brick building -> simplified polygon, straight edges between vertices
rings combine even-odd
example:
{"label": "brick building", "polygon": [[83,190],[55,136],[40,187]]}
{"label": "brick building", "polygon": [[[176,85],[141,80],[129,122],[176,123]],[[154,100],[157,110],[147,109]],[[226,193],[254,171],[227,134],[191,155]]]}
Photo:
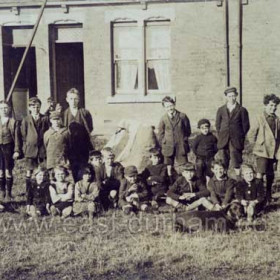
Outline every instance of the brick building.
{"label": "brick building", "polygon": [[[260,112],[263,94],[273,92],[277,94],[280,83],[280,68],[277,63],[280,58],[279,15],[280,1],[270,0],[187,0],[183,1],[133,0],[48,0],[31,48],[13,94],[14,107],[19,115],[26,113],[26,98],[37,94],[44,102],[51,95],[65,106],[65,94],[70,87],[76,87],[82,92],[82,103],[94,116],[95,134],[108,133],[122,118],[129,118],[156,125],[163,112],[160,102],[165,95],[176,96],[178,109],[187,113],[194,128],[199,118],[206,117],[214,121],[217,107],[223,104],[223,90],[227,84],[236,86],[242,93],[242,104],[248,108],[252,121],[255,114]],[[37,19],[42,1],[34,0],[0,0],[1,45],[0,52],[0,93],[1,99],[7,95],[25,47],[28,43],[34,25]]]}

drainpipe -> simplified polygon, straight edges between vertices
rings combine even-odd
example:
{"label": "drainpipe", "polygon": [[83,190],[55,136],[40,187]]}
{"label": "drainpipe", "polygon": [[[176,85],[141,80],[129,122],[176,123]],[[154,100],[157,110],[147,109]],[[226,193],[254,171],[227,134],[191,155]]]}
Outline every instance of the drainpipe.
{"label": "drainpipe", "polygon": [[39,15],[33,29],[31,38],[30,39],[27,46],[26,47],[22,58],[20,64],[18,68],[12,84],[10,88],[9,92],[6,99],[7,103],[9,101],[11,97],[15,87],[17,81],[23,66],[29,50],[31,46],[41,19],[47,2],[47,0],[44,0],[44,2],[41,7]]}
{"label": "drainpipe", "polygon": [[224,0],[224,17],[225,35],[225,53],[226,71],[226,87],[229,87],[230,85],[230,54],[229,35],[229,15],[228,0]]}
{"label": "drainpipe", "polygon": [[243,84],[242,83],[242,65],[243,57],[242,59],[243,49],[242,51],[243,45],[242,35],[243,19],[243,5],[242,0],[239,0],[238,7],[238,36],[239,40],[238,44],[239,52],[238,62],[239,72],[238,70],[239,78],[239,97],[240,105],[242,105]]}

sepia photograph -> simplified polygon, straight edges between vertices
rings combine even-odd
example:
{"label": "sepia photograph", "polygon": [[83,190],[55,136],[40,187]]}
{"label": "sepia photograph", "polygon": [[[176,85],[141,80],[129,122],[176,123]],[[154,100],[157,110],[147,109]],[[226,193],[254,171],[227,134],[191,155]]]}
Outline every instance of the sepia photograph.
{"label": "sepia photograph", "polygon": [[280,280],[280,167],[278,163],[280,156],[280,35],[280,0],[0,0],[0,253],[0,279],[8,280],[206,280]]}

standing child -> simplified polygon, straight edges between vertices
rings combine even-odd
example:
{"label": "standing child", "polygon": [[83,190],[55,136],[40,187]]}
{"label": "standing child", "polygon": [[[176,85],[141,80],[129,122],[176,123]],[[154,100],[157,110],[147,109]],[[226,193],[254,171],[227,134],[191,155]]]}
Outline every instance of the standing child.
{"label": "standing child", "polygon": [[197,176],[200,180],[209,182],[210,177],[214,176],[211,170],[211,164],[217,151],[217,139],[210,131],[210,121],[207,119],[201,119],[198,123],[198,127],[200,130],[201,134],[197,136],[194,140],[193,145],[193,151],[196,156],[196,172]]}
{"label": "standing child", "polygon": [[47,158],[46,165],[49,172],[52,172],[53,168],[58,165],[64,165],[68,162],[69,150],[69,145],[70,137],[67,128],[63,127],[62,122],[61,116],[58,112],[52,111],[50,114],[50,120],[51,126],[48,131],[44,135],[44,142],[46,150]]}
{"label": "standing child", "polygon": [[72,87],[67,93],[66,100],[70,107],[64,111],[64,126],[69,129],[70,135],[70,145],[69,158],[71,169],[75,183],[79,178],[79,173],[82,168],[87,165],[89,157],[89,151],[92,150],[92,146],[90,138],[90,134],[93,130],[92,116],[88,110],[79,107],[80,96],[78,90]]}
{"label": "standing child", "polygon": [[41,101],[37,97],[33,97],[29,99],[29,108],[30,114],[22,120],[21,127],[21,132],[23,144],[23,152],[25,157],[26,171],[26,188],[30,183],[30,181],[33,170],[39,166],[39,164],[43,163],[46,157],[46,153],[43,139],[44,133],[48,130],[49,126],[49,119],[45,116],[40,113],[41,105]]}
{"label": "standing child", "polygon": [[127,166],[124,171],[124,177],[121,181],[119,196],[119,206],[121,207],[125,214],[129,214],[135,210],[148,211],[148,191],[146,185],[139,179],[138,174],[137,168],[134,166]]}
{"label": "standing child", "polygon": [[119,189],[120,187],[120,183],[123,178],[124,174],[124,169],[122,165],[118,162],[114,161],[115,156],[111,148],[106,147],[101,151],[102,155],[103,162],[97,170],[96,168],[96,180],[100,188],[100,197],[104,208],[107,209],[111,204],[115,207],[117,207]]}
{"label": "standing child", "polygon": [[256,178],[263,180],[264,175],[266,175],[266,201],[269,203],[271,200],[271,196],[272,186],[274,179],[274,164],[276,164],[280,158],[280,121],[275,113],[280,100],[276,95],[272,94],[268,95],[265,95],[263,100],[264,108],[264,112],[258,117],[255,126],[251,129],[250,135],[254,143],[253,154],[256,155],[257,171]]}
{"label": "standing child", "polygon": [[146,167],[142,173],[142,179],[146,182],[149,187],[152,197],[152,207],[156,210],[159,206],[159,202],[163,197],[165,198],[167,190],[171,180],[169,178],[167,172],[167,168],[166,164],[161,163],[162,157],[162,156],[159,149],[155,148],[151,148],[149,151],[151,164]]}
{"label": "standing child", "polygon": [[204,182],[200,181],[196,176],[194,164],[188,163],[181,167],[182,172],[182,176],[180,176],[170,188],[167,193],[166,203],[174,207],[175,209],[192,210],[202,205],[203,206],[208,209],[212,209],[213,205],[206,198],[210,194],[206,187]]}
{"label": "standing child", "polygon": [[223,161],[219,160],[214,160],[211,165],[212,171],[215,175],[210,179],[208,184],[208,188],[210,192],[211,201],[214,205],[214,210],[220,210],[224,208],[232,201],[234,194],[234,190],[236,183],[236,181],[228,177],[226,173],[226,167]]}
{"label": "standing child", "polygon": [[14,165],[14,159],[18,159],[20,152],[19,129],[19,125],[17,121],[10,117],[10,107],[6,101],[0,101],[0,202],[3,202],[6,197],[6,201],[10,201],[12,197],[13,176],[12,172]]}
{"label": "standing child", "polygon": [[66,180],[66,178],[69,174],[68,170],[64,167],[63,166],[59,166],[55,167],[54,172],[55,181],[51,184],[49,188],[51,200],[52,204],[50,208],[51,213],[53,216],[57,215],[61,215],[63,219],[64,218],[69,217],[72,212],[73,197],[74,191],[74,186],[70,182]]}
{"label": "standing child", "polygon": [[249,165],[243,164],[241,167],[241,173],[243,180],[237,183],[236,190],[236,199],[238,199],[244,207],[245,213],[247,213],[247,218],[250,223],[256,214],[263,209],[264,193],[263,184],[261,180],[254,178],[254,171],[253,167]]}
{"label": "standing child", "polygon": [[249,119],[248,113],[246,109],[240,105],[237,101],[238,92],[235,87],[231,87],[225,90],[224,94],[226,98],[226,104],[219,108],[217,112],[216,119],[216,126],[218,137],[218,143],[217,145],[221,156],[226,168],[228,169],[230,161],[234,169],[237,176],[241,175],[240,174],[240,166],[242,163],[242,152],[244,148],[244,143],[246,135],[250,128]]}
{"label": "standing child", "polygon": [[83,168],[82,173],[82,180],[78,181],[75,186],[75,192],[73,212],[77,215],[84,213],[88,214],[90,222],[91,221],[92,221],[94,214],[98,212],[100,210],[99,195],[99,188],[96,182],[94,182],[94,177],[93,170],[91,165],[86,166],[88,167]]}
{"label": "standing child", "polygon": [[167,113],[161,118],[159,125],[158,133],[159,137],[159,141],[162,148],[162,153],[164,157],[164,162],[168,167],[168,175],[171,176],[171,171],[175,160],[178,165],[188,162],[188,153],[190,150],[188,140],[188,138],[191,134],[191,129],[189,120],[186,114],[180,112],[176,110],[175,105],[175,100],[168,96],[162,99],[162,105]]}
{"label": "standing child", "polygon": [[39,216],[48,214],[50,212],[50,208],[49,185],[48,174],[47,169],[46,169],[42,167],[38,167],[34,172],[33,174],[34,176],[34,180],[31,180],[28,188],[27,197],[27,205],[26,210],[27,214],[31,216],[32,218],[36,218]]}

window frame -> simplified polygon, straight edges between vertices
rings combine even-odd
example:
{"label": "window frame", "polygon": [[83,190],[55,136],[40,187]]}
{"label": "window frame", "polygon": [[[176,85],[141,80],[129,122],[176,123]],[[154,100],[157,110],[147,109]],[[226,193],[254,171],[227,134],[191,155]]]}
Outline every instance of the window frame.
{"label": "window frame", "polygon": [[[110,26],[111,30],[111,53],[112,89],[111,96],[107,100],[108,103],[126,103],[161,102],[162,98],[167,95],[172,96],[171,91],[172,86],[171,83],[171,19],[163,18],[147,18],[149,19],[126,20],[112,21]],[[130,24],[135,24],[137,31],[140,35],[139,36],[141,39],[139,51],[139,60],[137,57],[133,60],[138,62],[138,89],[132,92],[132,90],[117,90],[117,77],[115,53],[114,44],[115,37],[114,26],[120,25],[127,26],[134,26]],[[147,50],[148,48],[146,44],[147,38],[146,26],[152,25],[154,24],[160,26],[169,26],[169,56],[161,59],[157,58],[147,58]],[[148,62],[154,60],[169,60],[169,89],[165,90],[160,90],[156,89],[150,90],[148,88]]]}

